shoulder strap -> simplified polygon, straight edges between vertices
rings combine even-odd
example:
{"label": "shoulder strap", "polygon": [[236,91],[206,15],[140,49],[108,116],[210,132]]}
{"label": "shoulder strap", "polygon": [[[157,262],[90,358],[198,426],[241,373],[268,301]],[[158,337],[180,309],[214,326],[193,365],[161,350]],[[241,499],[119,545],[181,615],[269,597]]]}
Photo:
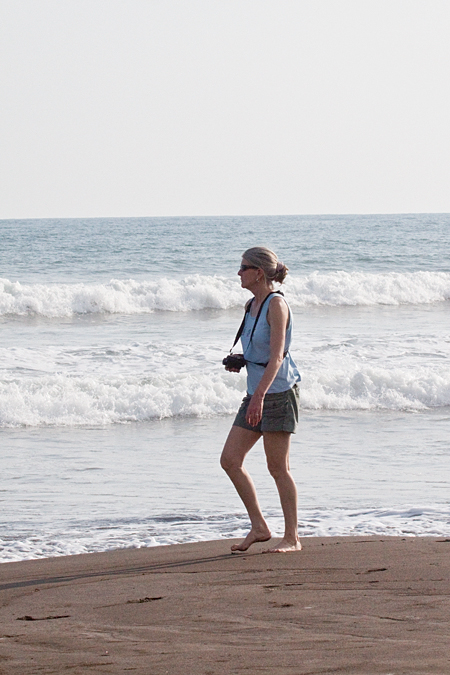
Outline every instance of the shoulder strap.
{"label": "shoulder strap", "polygon": [[249,342],[250,343],[252,339],[256,326],[261,314],[263,307],[267,300],[270,296],[276,293],[282,293],[279,291],[275,291],[270,293],[266,296],[261,304],[256,317],[250,337]]}
{"label": "shoulder strap", "polygon": [[230,352],[231,353],[236,344],[239,340],[242,334],[245,324],[246,317],[250,310],[254,298],[252,298],[246,307],[243,319],[238,330]]}
{"label": "shoulder strap", "polygon": [[[246,317],[250,310],[254,299],[253,297],[246,307],[243,319],[237,333],[232,347],[230,353],[240,338],[242,334],[244,328]],[[268,298],[272,295],[276,294],[285,295],[280,291],[272,291],[266,296],[261,304],[256,317],[250,337],[249,342],[250,343],[252,339],[257,323],[264,305]]]}

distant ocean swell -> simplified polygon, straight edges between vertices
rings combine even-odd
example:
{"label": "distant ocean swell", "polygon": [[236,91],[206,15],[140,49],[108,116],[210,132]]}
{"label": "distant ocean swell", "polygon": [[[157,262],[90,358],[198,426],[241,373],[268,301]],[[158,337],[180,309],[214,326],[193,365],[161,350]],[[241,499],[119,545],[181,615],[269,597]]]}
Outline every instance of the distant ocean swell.
{"label": "distant ocean swell", "polygon": [[[4,378],[0,385],[0,427],[38,426],[63,426],[104,425],[178,417],[207,417],[235,413],[245,390],[245,378],[243,374],[237,375],[208,369],[198,373],[175,373],[144,379],[133,375],[109,377],[81,375],[47,374],[36,377]],[[450,406],[450,368],[443,370],[421,367],[412,372],[409,368],[390,369],[356,364],[346,370],[337,368],[332,370],[323,368],[304,373],[301,385],[301,405],[303,409],[419,411],[439,407]]]}
{"label": "distant ocean swell", "polygon": [[[190,275],[181,280],[165,278],[147,281],[125,280],[112,280],[107,284],[24,284],[0,278],[0,315],[38,315],[54,318],[93,313],[143,314],[158,311],[182,312],[206,309],[227,309],[243,305],[249,294],[240,288],[239,280],[220,276]],[[450,272],[373,273],[337,271],[324,273],[314,272],[308,275],[289,277],[285,287],[286,296],[293,307],[318,306],[360,306],[414,304],[428,304],[450,300]]]}

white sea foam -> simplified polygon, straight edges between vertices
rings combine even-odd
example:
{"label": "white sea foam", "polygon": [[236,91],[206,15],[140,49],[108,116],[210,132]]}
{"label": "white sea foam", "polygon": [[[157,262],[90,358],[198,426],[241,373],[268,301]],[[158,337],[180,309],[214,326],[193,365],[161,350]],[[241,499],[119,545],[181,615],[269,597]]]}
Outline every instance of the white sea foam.
{"label": "white sea foam", "polygon": [[29,285],[4,279],[0,280],[0,315],[39,315],[47,317],[68,317],[78,314],[100,313],[143,314],[161,310],[176,312],[206,309],[226,309],[244,304],[246,295],[236,282],[231,283],[224,277],[192,275],[180,280],[163,278],[157,281],[112,280],[107,284],[35,284]]}
{"label": "white sea foam", "polygon": [[345,369],[337,363],[332,369],[327,368],[304,374],[301,390],[302,406],[307,409],[363,410],[400,410],[407,411],[422,410],[450,405],[450,368],[434,369],[425,367],[407,368],[392,368],[355,364],[348,364]]}
{"label": "white sea foam", "polygon": [[338,306],[353,305],[357,306],[386,305],[413,304],[426,304],[450,300],[450,274],[442,272],[380,273],[354,272],[337,271],[325,273],[315,272],[305,277],[291,277],[288,284],[289,292],[289,300],[293,307],[297,306],[320,305]]}
{"label": "white sea foam", "polygon": [[232,413],[238,405],[243,393],[235,386],[229,386],[227,378],[233,378],[231,374],[210,375],[172,372],[163,376],[146,378],[128,377],[99,378],[91,376],[71,376],[60,374],[47,375],[37,378],[22,378],[0,383],[0,427],[33,426],[69,426],[102,425],[176,417],[201,417]]}
{"label": "white sea foam", "polygon": [[[23,284],[0,278],[0,315],[39,315],[47,317],[68,317],[78,314],[98,313],[141,314],[159,311],[183,312],[206,309],[227,309],[243,305],[248,296],[236,279],[217,276],[190,275],[181,280],[164,278],[150,281],[122,280],[113,279],[107,284]],[[285,289],[287,298],[293,307],[324,305],[331,306],[355,306],[417,304],[428,304],[450,300],[450,273],[439,272],[389,273],[337,272],[315,273],[303,276],[289,276]]]}
{"label": "white sea foam", "polygon": [[[83,522],[33,524],[32,530],[18,524],[10,535],[6,530],[0,534],[0,563],[31,559],[105,551],[122,548],[134,548],[230,538],[244,537],[248,531],[248,517],[242,513],[220,514],[197,511],[193,513],[163,514],[155,518]],[[398,509],[301,509],[299,525],[300,537],[321,536],[425,536],[450,537],[450,512],[448,508],[424,506],[416,507],[406,506]],[[274,537],[281,537],[283,530],[283,518],[273,514],[267,518]]]}
{"label": "white sea foam", "polygon": [[[67,426],[104,425],[178,417],[207,417],[235,413],[245,390],[245,378],[242,373],[238,376],[207,365],[200,369],[192,368],[190,362],[189,369],[183,372],[161,368],[160,372],[144,377],[140,375],[119,373],[110,376],[97,372],[82,374],[44,373],[5,379],[0,383],[0,427],[35,426]],[[301,406],[305,409],[324,410],[390,410],[417,411],[450,405],[450,369],[437,371],[431,368],[421,367],[412,372],[408,367],[391,369],[358,364],[349,364],[346,371],[343,366],[304,372],[301,385]]]}

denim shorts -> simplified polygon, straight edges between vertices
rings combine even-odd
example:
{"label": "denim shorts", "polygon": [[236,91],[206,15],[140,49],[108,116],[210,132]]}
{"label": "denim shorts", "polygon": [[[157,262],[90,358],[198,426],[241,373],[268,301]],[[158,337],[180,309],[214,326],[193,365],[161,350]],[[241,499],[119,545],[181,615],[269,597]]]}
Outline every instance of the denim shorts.
{"label": "denim shorts", "polygon": [[234,421],[233,425],[261,433],[266,432],[275,432],[282,431],[290,433],[296,433],[299,415],[299,390],[296,384],[293,388],[287,391],[278,393],[266,394],[263,405],[263,411],[262,418],[256,426],[251,426],[245,419],[248,406],[252,397],[247,394],[244,398]]}

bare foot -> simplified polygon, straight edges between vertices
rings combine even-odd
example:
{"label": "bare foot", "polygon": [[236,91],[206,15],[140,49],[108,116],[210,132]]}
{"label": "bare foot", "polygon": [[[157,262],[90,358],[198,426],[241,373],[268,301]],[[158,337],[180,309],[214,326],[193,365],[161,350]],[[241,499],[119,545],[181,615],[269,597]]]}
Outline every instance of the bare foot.
{"label": "bare foot", "polygon": [[231,552],[245,551],[253,544],[259,542],[263,542],[267,541],[271,539],[271,534],[269,529],[265,530],[257,531],[252,529],[248,534],[244,540],[239,544],[235,544],[231,546]]}
{"label": "bare foot", "polygon": [[284,537],[277,545],[270,549],[268,549],[264,552],[270,553],[273,552],[277,552],[284,553],[298,551],[302,550],[302,547],[299,538],[294,542],[287,541]]}

